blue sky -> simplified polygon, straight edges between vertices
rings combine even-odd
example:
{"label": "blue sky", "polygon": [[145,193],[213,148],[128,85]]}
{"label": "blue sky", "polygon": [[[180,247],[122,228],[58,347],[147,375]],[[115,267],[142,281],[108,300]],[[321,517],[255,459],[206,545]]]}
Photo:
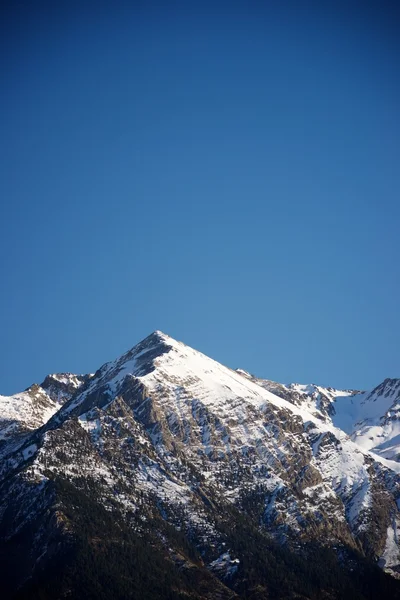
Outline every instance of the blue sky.
{"label": "blue sky", "polygon": [[0,394],[14,393],[56,371],[89,372],[117,356],[157,328],[227,364],[279,381],[315,382],[333,386],[371,388],[386,377],[399,377],[399,191],[400,121],[398,11],[391,2],[377,3],[373,10],[354,3],[276,3],[242,2],[226,3],[99,3],[96,8],[84,4],[48,3],[4,8],[1,21],[0,256]]}

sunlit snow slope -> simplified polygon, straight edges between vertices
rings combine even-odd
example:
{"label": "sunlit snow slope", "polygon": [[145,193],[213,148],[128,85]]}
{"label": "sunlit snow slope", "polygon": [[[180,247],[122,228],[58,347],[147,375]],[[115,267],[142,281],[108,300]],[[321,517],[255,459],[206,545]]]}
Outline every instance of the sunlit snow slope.
{"label": "sunlit snow slope", "polygon": [[[335,547],[341,543],[361,551],[393,573],[400,569],[397,529],[400,523],[398,507],[400,496],[400,464],[355,443],[348,435],[360,414],[377,420],[377,403],[382,394],[378,389],[374,396],[353,391],[340,391],[313,385],[284,385],[256,378],[243,371],[234,371],[157,330],[118,359],[104,365],[92,376],[84,378],[54,415],[55,404],[61,393],[52,388],[52,406],[32,427],[42,427],[22,441],[2,467],[6,484],[3,506],[13,501],[16,491],[23,496],[26,482],[40,495],[52,477],[64,477],[72,481],[93,480],[101,489],[99,497],[105,506],[119,506],[120,510],[141,514],[146,503],[162,512],[163,517],[198,540],[207,539],[207,546],[221,550],[209,560],[212,565],[222,564],[219,557],[224,555],[223,541],[209,512],[215,498],[221,499],[256,518],[257,527],[267,531],[283,542],[320,540]],[[20,511],[16,528],[24,517]]]}
{"label": "sunlit snow slope", "polygon": [[369,450],[382,457],[398,461],[400,460],[400,379],[387,379],[369,392],[362,392],[355,390],[339,390],[311,384],[305,385],[295,383],[286,385],[263,379],[258,379],[244,371],[238,369],[239,373],[277,395],[306,410],[321,420],[331,423],[345,432],[363,449]]}

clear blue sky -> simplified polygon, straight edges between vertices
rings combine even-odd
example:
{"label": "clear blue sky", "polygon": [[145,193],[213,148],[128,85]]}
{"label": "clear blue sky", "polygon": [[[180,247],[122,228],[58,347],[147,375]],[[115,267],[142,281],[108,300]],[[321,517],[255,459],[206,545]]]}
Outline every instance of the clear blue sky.
{"label": "clear blue sky", "polygon": [[394,2],[377,2],[372,10],[366,3],[248,2],[205,2],[157,3],[91,3],[10,3],[1,14],[0,213],[0,394],[17,392],[54,371],[90,372],[122,353],[157,328],[227,364],[279,381],[315,382],[334,386],[370,388],[389,376],[400,377],[399,344],[400,101],[399,78],[399,15]]}

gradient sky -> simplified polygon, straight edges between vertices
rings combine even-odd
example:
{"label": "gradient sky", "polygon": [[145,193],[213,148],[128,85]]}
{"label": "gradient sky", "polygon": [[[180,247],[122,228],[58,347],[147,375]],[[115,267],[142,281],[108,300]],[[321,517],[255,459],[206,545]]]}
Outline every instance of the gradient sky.
{"label": "gradient sky", "polygon": [[1,14],[0,166],[0,394],[14,393],[56,371],[89,372],[122,353],[157,328],[232,367],[241,367],[261,376],[280,381],[313,382],[340,387],[371,388],[387,377],[400,377],[399,344],[400,101],[399,68],[399,14],[394,2],[359,3],[255,2],[151,3],[10,3]]}

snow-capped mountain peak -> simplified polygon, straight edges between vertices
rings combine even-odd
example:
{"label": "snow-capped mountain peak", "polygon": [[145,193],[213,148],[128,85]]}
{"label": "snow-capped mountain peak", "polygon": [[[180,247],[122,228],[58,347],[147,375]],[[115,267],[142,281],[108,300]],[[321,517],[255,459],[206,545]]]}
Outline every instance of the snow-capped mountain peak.
{"label": "snow-capped mountain peak", "polygon": [[[337,390],[316,385],[282,384],[256,378],[246,371],[233,370],[157,330],[119,357],[102,365],[93,376],[77,376],[65,373],[48,376],[34,393],[44,396],[52,409],[33,428],[14,440],[3,463],[2,505],[4,510],[13,504],[16,492],[27,509],[15,513],[9,529],[13,532],[25,527],[35,510],[30,499],[34,489],[35,506],[48,506],[52,481],[66,480],[79,489],[96,489],[95,501],[125,518],[135,516],[135,528],[157,516],[193,539],[211,573],[229,572],[233,578],[242,560],[227,547],[227,535],[217,526],[216,511],[228,514],[231,509],[242,512],[257,530],[295,547],[304,542],[318,542],[334,547],[357,549],[392,572],[400,569],[400,555],[397,539],[400,498],[400,464],[355,443],[338,423],[353,422],[361,407],[375,402],[365,393]],[[393,381],[374,393],[379,396],[397,387]],[[55,406],[64,391],[63,404]],[[390,391],[391,400],[397,395]]]}

